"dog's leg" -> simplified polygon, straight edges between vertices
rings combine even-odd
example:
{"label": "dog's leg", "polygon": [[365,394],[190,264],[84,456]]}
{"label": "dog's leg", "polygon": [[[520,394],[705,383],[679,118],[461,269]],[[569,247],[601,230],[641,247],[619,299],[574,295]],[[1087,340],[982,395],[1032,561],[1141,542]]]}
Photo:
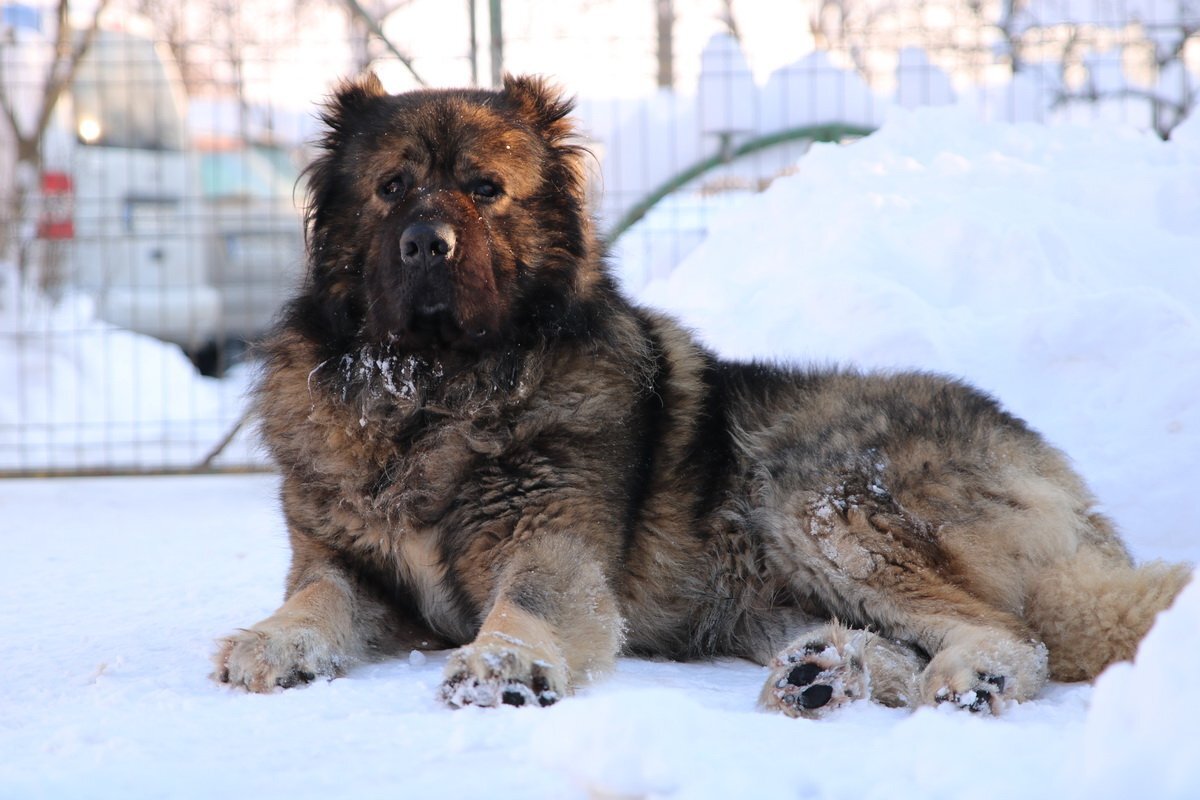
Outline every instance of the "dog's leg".
{"label": "dog's leg", "polygon": [[322,677],[331,678],[341,674],[354,649],[351,590],[344,576],[332,574],[319,578],[291,596],[279,610],[250,628],[240,630],[220,640],[213,676],[216,680],[255,692],[267,692],[279,687],[286,688]]}
{"label": "dog's leg", "polygon": [[772,669],[760,696],[760,707],[769,710],[777,710],[794,717],[818,718],[849,702],[868,698],[888,707],[909,707],[916,704],[920,696],[920,675],[928,661],[911,646],[861,629],[850,629],[835,622],[816,626],[804,633],[774,658],[771,664]]}
{"label": "dog's leg", "polygon": [[774,553],[801,585],[817,591],[831,612],[878,631],[884,636],[910,644],[932,657],[920,676],[917,698],[923,704],[949,703],[974,711],[998,711],[1005,700],[1030,700],[1048,680],[1047,651],[1019,618],[970,593],[947,578],[934,542],[916,520],[888,499],[850,493],[833,501],[824,496],[795,515],[805,520],[800,526],[780,524],[778,531],[785,545]]}
{"label": "dog's leg", "polygon": [[569,693],[574,686],[611,667],[622,640],[622,624],[617,605],[600,564],[587,546],[566,537],[550,535],[522,541],[501,573],[492,604],[474,641],[454,653],[447,664],[441,696],[449,705],[550,705]]}
{"label": "dog's leg", "polygon": [[339,568],[333,554],[305,534],[292,529],[293,560],[285,603],[274,614],[249,628],[240,630],[218,641],[212,678],[254,692],[267,692],[340,675],[349,664],[386,652],[394,652],[404,645],[433,647],[443,644],[358,584],[354,577]]}

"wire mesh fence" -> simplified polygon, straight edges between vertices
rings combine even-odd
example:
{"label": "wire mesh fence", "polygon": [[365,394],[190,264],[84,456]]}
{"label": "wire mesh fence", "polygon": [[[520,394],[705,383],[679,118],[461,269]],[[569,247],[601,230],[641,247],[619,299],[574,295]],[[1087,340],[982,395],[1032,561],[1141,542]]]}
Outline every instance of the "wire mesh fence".
{"label": "wire mesh fence", "polygon": [[1118,121],[1168,136],[1200,102],[1200,0],[995,0],[811,0],[807,2],[626,0],[448,2],[444,0],[215,0],[0,5],[0,475],[264,467],[245,408],[254,368],[246,352],[304,272],[303,173],[317,128],[316,109],[338,78],[373,68],[391,89],[492,83],[500,70],[549,74],[577,99],[581,133],[594,157],[595,212],[612,245],[614,269],[632,293],[671,272],[724,210],[794,169],[811,143],[864,136],[900,109],[947,104],[998,122]]}

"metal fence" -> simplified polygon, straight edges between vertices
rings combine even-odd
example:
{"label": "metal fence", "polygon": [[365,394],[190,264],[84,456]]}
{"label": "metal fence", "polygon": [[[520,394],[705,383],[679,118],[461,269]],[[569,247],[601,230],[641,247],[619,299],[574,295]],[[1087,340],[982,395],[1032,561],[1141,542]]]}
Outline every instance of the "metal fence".
{"label": "metal fence", "polygon": [[596,211],[611,240],[621,279],[632,292],[668,273],[703,237],[710,217],[792,169],[812,141],[866,135],[896,107],[958,103],[987,118],[1007,121],[1120,120],[1167,135],[1200,103],[1200,0],[1024,0],[812,0],[808,2],[640,0],[490,0],[244,0],[99,2],[75,9],[64,0],[54,5],[0,5],[0,465],[1,475],[264,467],[244,411],[253,369],[244,352],[303,273],[302,176],[315,130],[314,109],[337,78],[371,68],[395,91],[426,85],[490,84],[499,70],[547,73],[579,98],[578,117],[595,159]]}

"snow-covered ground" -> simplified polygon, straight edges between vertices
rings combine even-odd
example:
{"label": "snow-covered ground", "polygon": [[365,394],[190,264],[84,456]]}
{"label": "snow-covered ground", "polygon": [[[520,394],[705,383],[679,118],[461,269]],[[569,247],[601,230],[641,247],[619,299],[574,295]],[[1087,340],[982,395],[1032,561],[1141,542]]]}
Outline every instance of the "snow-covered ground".
{"label": "snow-covered ground", "polygon": [[[1192,585],[1152,631],[1134,665],[1118,665],[1091,686],[1052,685],[1037,699],[989,719],[938,708],[909,713],[859,704],[821,722],[783,719],[754,710],[764,669],[739,661],[686,665],[625,659],[614,673],[550,709],[448,710],[434,700],[444,652],[355,668],[343,680],[253,697],[214,685],[206,677],[213,638],[270,613],[280,597],[288,550],[270,476],[0,481],[0,793],[0,797],[180,797],[783,798],[1200,798],[1200,697],[1189,684],[1200,641],[1200,583]],[[628,278],[639,297],[679,313],[725,354],[926,368],[958,373],[997,395],[1072,455],[1140,559],[1200,560],[1200,120],[1189,122],[1167,143],[1123,129],[986,125],[951,109],[892,115],[882,131],[851,146],[814,148],[795,174],[719,217],[712,235],[671,275],[643,286],[644,270]]]}
{"label": "snow-covered ground", "polygon": [[449,710],[434,699],[446,653],[356,668],[346,678],[264,696],[242,695],[207,679],[213,638],[268,614],[278,603],[287,552],[271,476],[0,481],[0,508],[7,534],[0,538],[0,625],[5,676],[0,685],[0,798],[416,797],[477,798],[978,798],[1195,798],[1200,790],[1200,766],[1195,759],[1200,704],[1189,677],[1200,636],[1200,584],[1195,584],[1152,633],[1136,665],[1109,670],[1096,687],[1053,685],[1038,699],[990,719],[937,708],[910,713],[861,704],[819,723],[756,712],[754,702],[766,669],[735,660],[691,665],[622,659],[615,673],[550,709]]}
{"label": "snow-covered ground", "polygon": [[[21,284],[12,266],[0,263],[0,412],[0,470],[62,470],[196,467],[231,429],[244,408],[248,371],[240,366],[222,381],[200,376],[180,348],[117,327],[96,317],[94,302],[86,296],[71,291],[55,302]],[[223,453],[221,463],[248,464],[258,460],[257,449],[247,435],[239,435]]]}

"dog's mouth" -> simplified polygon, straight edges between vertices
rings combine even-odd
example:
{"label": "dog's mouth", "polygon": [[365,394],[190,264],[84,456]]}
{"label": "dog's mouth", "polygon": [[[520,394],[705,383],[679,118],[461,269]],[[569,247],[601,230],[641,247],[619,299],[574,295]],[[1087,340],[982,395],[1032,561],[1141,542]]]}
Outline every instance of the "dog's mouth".
{"label": "dog's mouth", "polygon": [[455,313],[450,303],[443,301],[431,302],[417,299],[392,338],[403,347],[414,349],[475,349],[487,342],[490,333],[486,327],[462,322]]}
{"label": "dog's mouth", "polygon": [[451,350],[460,351],[478,351],[490,345],[496,334],[496,326],[489,323],[486,314],[471,313],[470,308],[459,295],[462,291],[445,280],[427,282],[410,280],[388,287],[384,296],[375,298],[370,316],[370,327],[376,338],[409,351]]}
{"label": "dog's mouth", "polygon": [[498,335],[504,316],[504,299],[496,284],[490,250],[481,231],[461,219],[431,214],[423,214],[380,230],[381,243],[366,270],[368,331],[374,339],[411,351],[447,350],[478,351],[489,347]]}

